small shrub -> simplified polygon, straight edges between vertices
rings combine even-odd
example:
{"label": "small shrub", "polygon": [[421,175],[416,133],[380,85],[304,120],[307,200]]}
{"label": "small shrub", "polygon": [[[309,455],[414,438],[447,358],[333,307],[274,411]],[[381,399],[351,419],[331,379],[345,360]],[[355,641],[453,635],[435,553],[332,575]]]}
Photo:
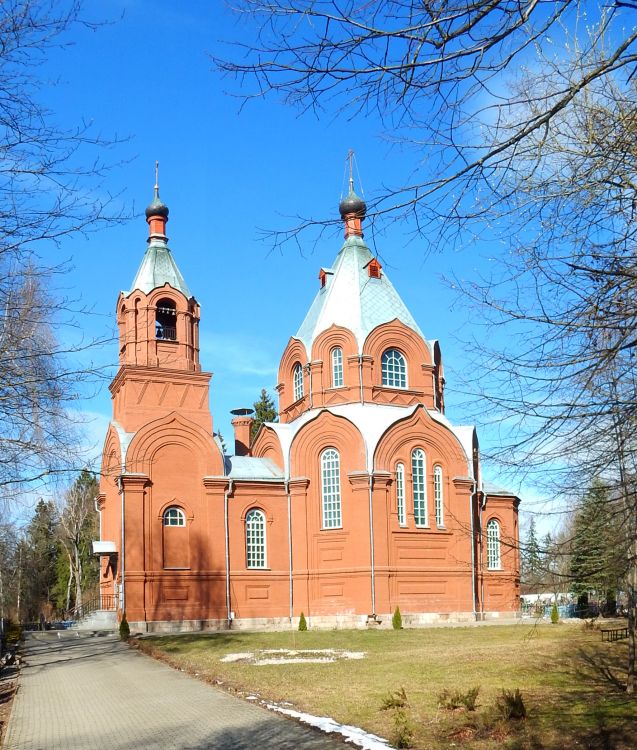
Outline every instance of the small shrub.
{"label": "small shrub", "polygon": [[438,695],[438,703],[439,707],[449,710],[455,710],[464,707],[468,711],[475,711],[477,706],[477,698],[480,691],[480,686],[475,686],[465,692],[458,690],[450,691],[446,688]]}
{"label": "small shrub", "polygon": [[119,625],[119,631],[120,639],[124,641],[128,640],[130,636],[130,628],[126,618],[125,611],[122,615],[122,618]]}
{"label": "small shrub", "polygon": [[404,708],[397,708],[394,713],[393,719],[394,725],[392,740],[394,747],[399,748],[411,748],[414,732],[413,726]]}
{"label": "small shrub", "polygon": [[550,619],[552,624],[557,624],[559,621],[559,613],[558,608],[556,603],[554,601],[551,611]]}
{"label": "small shrub", "polygon": [[394,613],[392,617],[392,626],[394,630],[398,630],[402,629],[402,618],[399,607],[397,606]]}
{"label": "small shrub", "polygon": [[520,690],[517,688],[513,691],[503,689],[501,695],[496,701],[496,708],[503,719],[507,720],[518,720],[525,719],[527,714],[526,709]]}
{"label": "small shrub", "polygon": [[401,689],[388,693],[387,697],[383,699],[381,706],[381,710],[387,710],[397,708],[403,708],[409,705],[404,687],[399,688]]}
{"label": "small shrub", "polygon": [[303,632],[308,630],[306,619],[305,616],[303,612],[301,612],[299,620],[298,630]]}

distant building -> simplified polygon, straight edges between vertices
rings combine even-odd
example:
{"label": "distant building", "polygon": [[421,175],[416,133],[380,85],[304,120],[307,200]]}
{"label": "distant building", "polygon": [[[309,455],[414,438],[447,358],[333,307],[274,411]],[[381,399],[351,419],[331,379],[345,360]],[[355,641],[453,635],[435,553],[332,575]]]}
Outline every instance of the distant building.
{"label": "distant building", "polygon": [[114,412],[104,446],[101,487],[101,589],[104,596],[115,596],[117,609],[125,609],[132,629],[157,630],[295,625],[302,611],[312,627],[388,625],[397,605],[407,626],[444,620],[465,621],[513,614],[519,608],[518,498],[482,482],[478,441],[473,426],[453,426],[445,416],[443,367],[440,345],[426,338],[362,238],[366,206],[351,190],[339,209],[345,225],[345,241],[332,266],[319,269],[319,289],[307,315],[281,356],[278,381],[280,422],[262,425],[254,441],[250,441],[251,416],[241,413],[234,419],[235,455],[226,456],[213,433],[209,401],[210,374],[202,371],[199,359],[200,307],[177,267],[166,241],[168,210],[157,193],[146,214],[150,230],[147,249],[130,290],[120,293],[117,303],[120,368],[111,385]]}

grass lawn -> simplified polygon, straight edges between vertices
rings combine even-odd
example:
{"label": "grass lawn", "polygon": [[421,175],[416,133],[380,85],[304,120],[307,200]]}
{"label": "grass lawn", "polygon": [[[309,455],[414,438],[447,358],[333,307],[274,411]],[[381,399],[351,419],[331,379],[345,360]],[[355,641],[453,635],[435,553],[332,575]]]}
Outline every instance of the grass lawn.
{"label": "grass lawn", "polygon": [[[380,710],[389,693],[405,688],[408,704],[403,713],[413,731],[410,747],[431,750],[461,746],[473,750],[501,747],[535,750],[557,748],[561,750],[593,748],[633,749],[637,747],[637,698],[628,698],[622,690],[627,642],[602,643],[599,630],[585,630],[582,624],[538,625],[523,623],[517,625],[389,631],[324,631],[260,633],[221,633],[148,637],[138,642],[140,649],[211,682],[221,682],[226,688],[278,702],[290,702],[295,709],[332,717],[342,723],[353,724],[396,742],[397,709]],[[279,648],[298,649],[340,649],[366,652],[365,659],[322,664],[281,664],[268,666],[220,661],[227,654]],[[494,706],[503,689],[520,688],[527,711],[526,721],[503,721]],[[438,706],[441,691],[465,690],[480,685],[477,711],[449,710]]]}

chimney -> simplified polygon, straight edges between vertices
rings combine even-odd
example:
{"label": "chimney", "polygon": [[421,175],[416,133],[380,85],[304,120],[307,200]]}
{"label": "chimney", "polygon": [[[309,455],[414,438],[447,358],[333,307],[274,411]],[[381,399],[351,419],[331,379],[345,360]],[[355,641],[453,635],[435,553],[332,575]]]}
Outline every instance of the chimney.
{"label": "chimney", "polygon": [[232,423],[234,429],[235,447],[235,455],[240,456],[246,456],[250,454],[250,438],[251,428],[254,421],[252,414],[254,413],[252,409],[237,409],[230,412],[234,415]]}

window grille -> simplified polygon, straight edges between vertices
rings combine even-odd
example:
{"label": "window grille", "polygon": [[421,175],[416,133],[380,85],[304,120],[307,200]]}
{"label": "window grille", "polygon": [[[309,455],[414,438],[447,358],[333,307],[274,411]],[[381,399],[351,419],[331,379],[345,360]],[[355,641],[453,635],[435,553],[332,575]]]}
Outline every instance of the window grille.
{"label": "window grille", "polygon": [[436,525],[440,527],[444,526],[443,485],[442,480],[442,466],[435,466],[434,471],[434,506]]}
{"label": "window grille", "polygon": [[499,524],[495,519],[491,519],[487,524],[487,567],[490,569],[501,569],[500,543],[500,529]]}
{"label": "window grille", "polygon": [[321,476],[323,528],[327,529],[332,528],[338,528],[342,527],[341,505],[340,472],[340,458],[338,452],[331,448],[324,451],[321,456]]}
{"label": "window grille", "polygon": [[413,496],[414,518],[416,526],[428,526],[425,475],[425,455],[423,449],[415,449],[412,453],[412,486]]}
{"label": "window grille", "polygon": [[396,467],[396,486],[397,508],[398,521],[401,526],[406,526],[405,492],[404,478],[405,474],[403,464],[399,463]]}
{"label": "window grille", "polygon": [[300,400],[304,395],[303,372],[301,364],[297,363],[294,368],[293,375],[293,383],[294,401]]}
{"label": "window grille", "polygon": [[246,516],[246,559],[248,568],[266,568],[267,564],[266,559],[266,523],[265,514],[261,511],[257,509],[251,509]]}
{"label": "window grille", "polygon": [[396,349],[388,349],[382,354],[381,365],[382,385],[394,388],[407,388],[407,372],[406,361],[404,355]]}
{"label": "window grille", "polygon": [[173,526],[182,527],[186,525],[185,514],[180,508],[172,506],[166,509],[163,515],[163,526]]}
{"label": "window grille", "polygon": [[343,372],[343,355],[341,347],[336,347],[331,351],[332,371],[332,387],[342,387],[344,383]]}

